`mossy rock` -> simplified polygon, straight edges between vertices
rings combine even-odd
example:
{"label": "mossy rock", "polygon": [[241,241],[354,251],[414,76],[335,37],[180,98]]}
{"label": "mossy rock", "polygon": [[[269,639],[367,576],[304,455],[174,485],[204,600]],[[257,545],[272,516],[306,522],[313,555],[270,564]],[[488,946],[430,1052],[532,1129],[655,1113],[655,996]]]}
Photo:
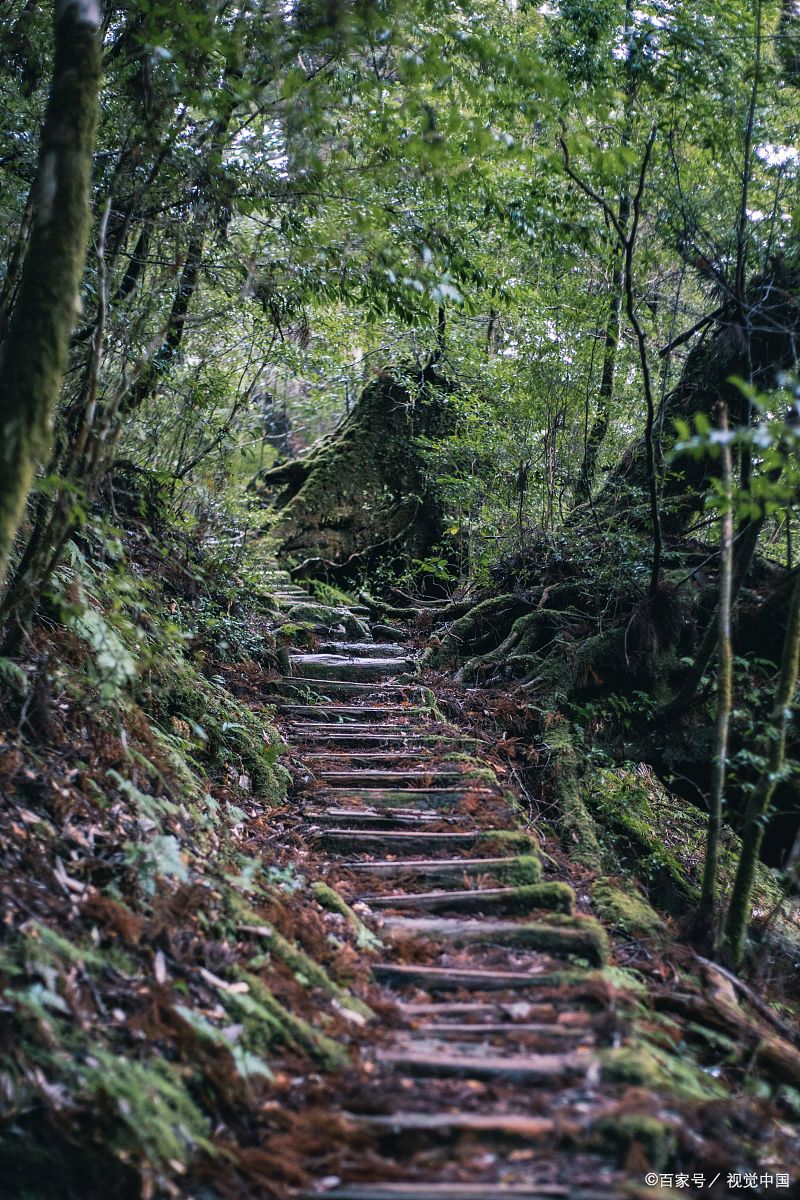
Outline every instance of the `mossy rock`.
{"label": "mossy rock", "polygon": [[591,894],[595,908],[602,919],[626,935],[637,938],[656,938],[664,935],[666,931],[665,923],[645,898],[632,883],[618,879],[600,878],[591,886]]}
{"label": "mossy rock", "polygon": [[329,634],[341,626],[349,637],[359,641],[368,640],[370,636],[369,628],[346,608],[311,601],[300,602],[287,609],[286,620],[292,623],[308,624]]}

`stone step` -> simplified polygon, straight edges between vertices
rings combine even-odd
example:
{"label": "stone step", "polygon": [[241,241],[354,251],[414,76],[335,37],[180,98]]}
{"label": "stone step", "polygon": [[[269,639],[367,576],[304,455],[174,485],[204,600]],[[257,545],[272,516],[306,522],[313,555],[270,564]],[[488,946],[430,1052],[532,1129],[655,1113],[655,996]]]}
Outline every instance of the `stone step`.
{"label": "stone step", "polygon": [[[348,770],[321,769],[315,772],[317,778],[330,788],[361,790],[367,788],[406,790],[418,787],[452,785],[457,781],[468,793],[471,782],[470,777],[460,772],[437,769],[408,771],[397,771],[365,768]],[[483,780],[472,780],[482,793],[490,791]]]}
{"label": "stone step", "polygon": [[609,952],[606,934],[602,926],[592,918],[580,917],[561,917],[557,914],[550,914],[546,921],[463,920],[456,918],[430,917],[386,917],[382,927],[382,937],[393,939],[421,938],[445,943],[451,946],[490,945],[530,949],[556,956],[572,955],[587,959],[592,965],[601,966],[607,962]]}
{"label": "stone step", "polygon": [[435,1078],[490,1079],[518,1083],[549,1083],[574,1079],[586,1073],[595,1058],[587,1053],[574,1052],[543,1054],[453,1053],[446,1043],[424,1046],[419,1050],[408,1048],[394,1048],[376,1051],[376,1062],[411,1075]]}
{"label": "stone step", "polygon": [[385,1116],[347,1114],[347,1119],[361,1126],[396,1135],[423,1134],[435,1134],[447,1137],[465,1133],[503,1138],[521,1139],[527,1142],[540,1141],[551,1138],[562,1128],[552,1119],[511,1113],[425,1112],[400,1112]]}
{"label": "stone step", "polygon": [[338,723],[344,726],[352,722],[369,727],[384,722],[394,723],[401,717],[412,717],[424,722],[431,718],[428,709],[417,707],[380,706],[331,704],[327,705],[306,705],[290,703],[277,706],[293,720],[300,718],[310,718],[313,725],[327,723]]}
{"label": "stone step", "polygon": [[314,763],[316,770],[368,769],[382,768],[389,769],[396,767],[405,770],[423,771],[429,763],[431,768],[437,767],[441,759],[432,747],[418,747],[414,749],[364,749],[356,747],[349,749],[330,749],[326,747],[321,749],[310,749],[304,752],[303,759],[304,763]]}
{"label": "stone step", "polygon": [[473,801],[477,799],[490,808],[494,818],[498,819],[502,811],[506,817],[511,811],[505,801],[494,792],[430,787],[424,788],[391,789],[375,788],[350,788],[344,789],[326,786],[315,788],[312,793],[313,799],[318,802],[325,800],[331,803],[340,804],[346,800],[350,808],[362,805],[373,809],[401,807],[412,805],[446,812],[467,800]]}
{"label": "stone step", "polygon": [[515,831],[475,829],[461,832],[425,833],[388,832],[384,834],[336,829],[332,829],[318,835],[325,849],[342,853],[384,853],[393,851],[440,855],[442,851],[468,850],[485,847],[488,853],[504,850],[510,855],[529,854],[535,850],[531,840],[527,835]]}
{"label": "stone step", "polygon": [[599,976],[595,973],[576,969],[543,973],[423,966],[387,962],[373,964],[371,970],[375,979],[379,982],[397,987],[404,986],[418,988],[430,992],[468,990],[481,992],[536,989],[540,990],[549,989],[559,991],[571,987],[588,989]]}
{"label": "stone step", "polygon": [[351,642],[330,640],[323,642],[315,646],[315,652],[350,658],[376,658],[399,658],[410,659],[409,648],[401,644],[384,642],[378,643],[367,641],[360,642],[356,641]]}
{"label": "stone step", "polygon": [[541,865],[538,858],[532,855],[524,856],[426,860],[400,860],[372,862],[353,861],[340,864],[344,869],[363,875],[390,878],[420,879],[442,883],[450,881],[460,882],[464,877],[487,876],[516,884],[537,883],[541,877]]}
{"label": "stone step", "polygon": [[585,1044],[593,1041],[594,1035],[590,1030],[559,1025],[554,1023],[528,1022],[506,1022],[462,1023],[461,1022],[421,1024],[414,1034],[414,1045],[418,1046],[418,1039],[482,1038],[488,1036],[496,1036],[511,1037],[511,1041],[520,1034],[529,1034],[556,1041],[571,1040],[578,1044]]}
{"label": "stone step", "polygon": [[402,809],[386,812],[379,812],[356,808],[333,808],[307,814],[315,824],[330,825],[352,829],[412,829],[458,821],[460,816],[449,817],[433,812],[416,812]]}
{"label": "stone step", "polygon": [[568,884],[557,882],[549,882],[513,887],[442,891],[422,893],[401,893],[361,896],[362,900],[372,908],[381,909],[405,909],[433,913],[448,911],[479,913],[525,913],[540,909],[549,909],[568,914],[573,913],[575,901],[574,891]]}
{"label": "stone step", "polygon": [[367,749],[436,749],[440,752],[458,752],[461,743],[432,734],[421,733],[412,726],[388,726],[378,731],[373,727],[340,729],[327,727],[313,727],[307,725],[292,727],[291,731],[294,735],[294,741],[301,753],[324,747],[346,750]]}
{"label": "stone step", "polygon": [[585,1010],[566,1012],[551,1001],[536,1003],[522,1000],[506,1002],[468,1001],[447,1002],[405,1003],[397,1004],[401,1015],[410,1021],[417,1021],[422,1018],[429,1017],[441,1022],[449,1018],[473,1018],[473,1026],[479,1030],[486,1023],[492,1024],[503,1020],[505,1028],[514,1028],[517,1022],[530,1020],[566,1028],[588,1026],[591,1022],[591,1014]]}
{"label": "stone step", "polygon": [[350,659],[340,655],[326,654],[291,654],[290,659],[292,677],[319,680],[337,680],[349,682],[365,682],[376,681],[417,670],[414,660],[375,657],[370,659]]}
{"label": "stone step", "polygon": [[371,697],[377,699],[389,699],[418,696],[421,690],[418,684],[360,682],[351,680],[288,676],[284,676],[267,682],[266,688],[267,694],[286,695],[300,698],[309,694],[324,697]]}

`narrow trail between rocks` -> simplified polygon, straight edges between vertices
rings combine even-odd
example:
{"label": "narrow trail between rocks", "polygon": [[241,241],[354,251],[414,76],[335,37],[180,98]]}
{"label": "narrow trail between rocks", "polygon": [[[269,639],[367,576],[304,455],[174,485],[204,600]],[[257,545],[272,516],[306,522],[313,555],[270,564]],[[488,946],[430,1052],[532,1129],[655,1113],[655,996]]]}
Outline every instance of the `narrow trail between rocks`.
{"label": "narrow trail between rocks", "polygon": [[[545,1200],[566,1196],[581,1200],[659,1193],[644,1182],[656,1153],[640,1113],[660,1109],[657,1095],[632,1095],[624,1077],[625,1019],[615,1010],[619,992],[610,981],[608,937],[599,921],[576,911],[576,895],[565,881],[544,876],[536,835],[522,830],[511,798],[459,729],[437,718],[406,646],[358,636],[346,642],[324,633],[335,618],[321,606],[320,645],[314,653],[292,652],[290,674],[275,682],[272,696],[309,781],[295,791],[307,845],[321,859],[328,884],[363,917],[382,944],[371,966],[386,1026],[364,1048],[364,1072],[342,1081],[341,1108],[358,1144],[370,1146],[368,1161],[343,1148],[341,1167],[302,1196],[325,1194],[333,1200]],[[281,572],[277,600],[286,610],[314,603]],[[347,625],[368,627],[364,610],[354,607]]]}

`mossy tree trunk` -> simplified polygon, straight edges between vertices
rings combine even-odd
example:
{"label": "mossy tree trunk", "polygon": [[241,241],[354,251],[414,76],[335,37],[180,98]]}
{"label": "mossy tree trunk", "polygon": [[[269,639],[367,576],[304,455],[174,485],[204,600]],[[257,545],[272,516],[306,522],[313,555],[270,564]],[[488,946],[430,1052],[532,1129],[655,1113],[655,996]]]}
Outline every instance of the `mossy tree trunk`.
{"label": "mossy tree trunk", "polygon": [[306,575],[334,579],[355,578],[381,560],[408,561],[423,558],[442,537],[443,520],[438,491],[417,440],[447,435],[452,426],[452,407],[448,402],[449,385],[431,366],[408,381],[385,373],[369,383],[338,430],[308,455],[259,474],[250,487],[281,511],[276,528],[281,554],[294,564],[294,569]]}
{"label": "mossy tree trunk", "polygon": [[53,415],[66,369],[70,337],[79,308],[78,291],[85,260],[89,221],[88,201],[101,65],[99,37],[101,15],[96,0],[58,0],[55,6],[53,75],[43,128],[36,183],[32,231],[22,271],[19,292],[0,361],[0,586],[5,578],[9,558],[37,466],[46,459],[52,437]]}
{"label": "mossy tree trunk", "polygon": [[[714,739],[711,792],[709,803],[706,850],[698,919],[698,936],[713,948],[716,941],[715,913],[718,885],[719,849],[726,778],[730,723],[733,700],[733,653],[731,629],[731,614],[733,590],[733,514],[732,469],[730,444],[724,441],[721,447],[724,509],[721,514],[720,545],[720,574],[717,631],[717,708]],[[728,431],[727,412],[722,408],[720,426],[723,433]]]}
{"label": "mossy tree trunk", "polygon": [[768,732],[769,741],[765,766],[747,807],[741,833],[742,848],[726,917],[724,932],[724,949],[737,966],[743,959],[746,936],[751,914],[751,898],[756,870],[764,834],[766,818],[785,764],[787,732],[800,664],[800,573],[793,587],[779,677]]}

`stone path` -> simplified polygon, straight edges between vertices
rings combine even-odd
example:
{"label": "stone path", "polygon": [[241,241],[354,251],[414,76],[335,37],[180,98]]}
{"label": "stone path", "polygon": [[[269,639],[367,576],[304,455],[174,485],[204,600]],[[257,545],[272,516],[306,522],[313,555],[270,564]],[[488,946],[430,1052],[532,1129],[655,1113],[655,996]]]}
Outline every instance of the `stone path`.
{"label": "stone path", "polygon": [[[338,613],[319,607],[320,646],[312,653],[292,653],[291,674],[274,684],[289,739],[309,779],[299,794],[307,843],[326,857],[328,882],[366,921],[383,943],[373,965],[373,979],[395,1006],[386,1034],[367,1055],[367,1076],[344,1084],[343,1106],[354,1131],[371,1134],[370,1171],[354,1166],[319,1184],[333,1200],[549,1200],[608,1200],[609,1196],[658,1195],[643,1179],[664,1130],[635,1111],[622,1110],[626,1022],[604,969],[610,957],[606,931],[593,917],[577,911],[576,896],[566,881],[545,876],[537,843],[515,816],[514,801],[487,766],[470,757],[469,739],[434,714],[406,645],[372,640],[363,609]],[[290,622],[296,604],[308,609],[309,596],[280,575],[278,598]]]}

